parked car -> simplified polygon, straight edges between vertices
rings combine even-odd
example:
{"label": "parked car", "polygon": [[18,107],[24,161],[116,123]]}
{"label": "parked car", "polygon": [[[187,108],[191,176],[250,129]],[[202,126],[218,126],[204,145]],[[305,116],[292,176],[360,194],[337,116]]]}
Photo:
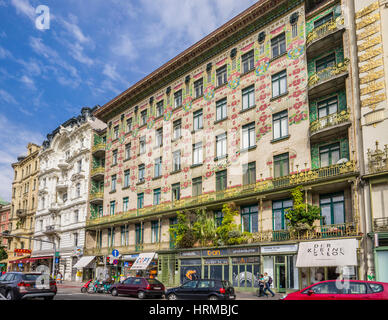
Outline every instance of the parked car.
{"label": "parked car", "polygon": [[327,281],[323,281],[309,286],[299,291],[288,294],[281,299],[283,300],[388,300],[388,283],[370,281],[352,280],[339,281],[337,280],[329,280]]}
{"label": "parked car", "polygon": [[57,288],[55,280],[49,278],[49,283],[45,284],[43,279],[39,278],[43,275],[40,273],[32,273],[12,272],[8,272],[0,277],[0,294],[8,300],[18,300],[30,298],[43,298],[46,300],[52,300],[55,296],[57,292]]}
{"label": "parked car", "polygon": [[234,289],[231,285],[229,281],[212,279],[200,279],[189,281],[180,286],[175,288],[171,288],[167,290],[165,295],[168,300],[186,299],[195,300],[199,299],[218,300],[226,300],[235,299],[235,294]]}
{"label": "parked car", "polygon": [[136,295],[139,299],[143,299],[146,297],[157,297],[162,298],[164,294],[165,290],[165,286],[159,281],[155,279],[140,277],[129,277],[122,281],[123,282],[113,284],[110,288],[110,291],[113,296],[117,296],[118,294],[129,295]]}

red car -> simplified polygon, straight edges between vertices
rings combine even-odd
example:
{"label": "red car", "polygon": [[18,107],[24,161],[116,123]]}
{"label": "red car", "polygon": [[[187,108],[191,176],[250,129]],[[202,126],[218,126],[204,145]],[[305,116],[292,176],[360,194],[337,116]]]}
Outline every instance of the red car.
{"label": "red car", "polygon": [[356,280],[347,280],[343,281],[337,280],[329,280],[313,284],[299,291],[288,294],[283,297],[282,300],[388,300],[388,283]]}
{"label": "red car", "polygon": [[160,298],[164,295],[165,289],[164,285],[162,283],[155,279],[140,277],[129,277],[123,281],[112,285],[109,290],[113,296],[117,296],[118,294],[129,295],[136,295],[140,299],[151,296]]}

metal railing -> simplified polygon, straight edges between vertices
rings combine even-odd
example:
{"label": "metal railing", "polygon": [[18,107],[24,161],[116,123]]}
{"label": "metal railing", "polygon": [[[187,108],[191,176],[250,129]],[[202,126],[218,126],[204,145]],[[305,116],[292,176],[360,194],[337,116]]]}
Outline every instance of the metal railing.
{"label": "metal railing", "polygon": [[349,121],[350,115],[350,114],[347,110],[343,110],[343,111],[331,114],[325,117],[320,118],[310,123],[310,134],[313,134],[318,132],[326,128],[335,126]]}
{"label": "metal railing", "polygon": [[104,195],[104,192],[102,191],[98,191],[100,192],[91,192],[90,195],[90,200],[92,200],[103,199]]}
{"label": "metal railing", "polygon": [[383,217],[381,218],[375,218],[374,221],[374,230],[377,231],[388,231],[388,217]]}
{"label": "metal railing", "polygon": [[94,175],[100,174],[104,174],[105,170],[105,168],[101,166],[96,167],[92,168],[91,173],[92,177]]}
{"label": "metal railing", "polygon": [[325,81],[335,77],[338,75],[347,73],[348,69],[349,62],[349,58],[345,58],[343,62],[339,62],[337,65],[328,67],[312,74],[308,79],[308,85],[309,89],[310,89],[316,86]]}
{"label": "metal railing", "polygon": [[307,47],[313,43],[314,41],[319,40],[334,32],[343,28],[344,28],[344,16],[340,16],[335,19],[329,21],[322,25],[316,28],[315,28],[307,34],[306,41],[306,45]]}
{"label": "metal railing", "polygon": [[104,151],[105,153],[106,148],[106,144],[104,143],[99,143],[92,146],[92,153],[94,153],[98,151]]}

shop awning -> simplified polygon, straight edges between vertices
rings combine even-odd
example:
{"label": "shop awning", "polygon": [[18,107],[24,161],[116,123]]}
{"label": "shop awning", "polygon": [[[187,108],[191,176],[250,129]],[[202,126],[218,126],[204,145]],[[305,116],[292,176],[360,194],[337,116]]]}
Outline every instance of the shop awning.
{"label": "shop awning", "polygon": [[155,255],[155,252],[150,252],[152,253],[143,253],[139,254],[139,256],[135,261],[132,266],[130,270],[146,270],[148,266],[151,262]]}
{"label": "shop awning", "polygon": [[28,259],[29,261],[27,262],[30,262],[38,260],[52,259],[54,257],[50,256],[44,256],[40,257],[33,257]]}
{"label": "shop awning", "polygon": [[28,259],[30,255],[22,255],[24,256],[9,257],[8,259],[8,263],[27,263],[22,261],[24,260],[25,261],[27,257]]}
{"label": "shop awning", "polygon": [[74,268],[81,269],[86,267],[95,257],[96,256],[84,256],[72,267]]}
{"label": "shop awning", "polygon": [[357,266],[357,253],[358,243],[357,239],[345,239],[341,240],[333,240],[309,242],[303,242],[299,243],[299,247],[296,264],[296,267],[314,267],[337,266]]}

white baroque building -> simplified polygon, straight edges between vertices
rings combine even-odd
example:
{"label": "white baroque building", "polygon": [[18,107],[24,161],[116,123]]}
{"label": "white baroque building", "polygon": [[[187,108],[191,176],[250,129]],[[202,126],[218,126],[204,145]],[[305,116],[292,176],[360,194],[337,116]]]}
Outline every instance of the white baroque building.
{"label": "white baroque building", "polygon": [[[39,155],[40,165],[38,200],[38,208],[36,214],[35,237],[55,242],[58,261],[56,268],[63,276],[64,280],[81,281],[81,277],[73,267],[82,255],[85,238],[85,226],[87,214],[89,186],[90,160],[93,132],[105,128],[105,124],[91,115],[94,109],[82,108],[80,116],[71,118],[48,135]],[[54,254],[53,245],[45,242],[35,241],[32,256],[36,265],[46,264],[51,272]]]}

